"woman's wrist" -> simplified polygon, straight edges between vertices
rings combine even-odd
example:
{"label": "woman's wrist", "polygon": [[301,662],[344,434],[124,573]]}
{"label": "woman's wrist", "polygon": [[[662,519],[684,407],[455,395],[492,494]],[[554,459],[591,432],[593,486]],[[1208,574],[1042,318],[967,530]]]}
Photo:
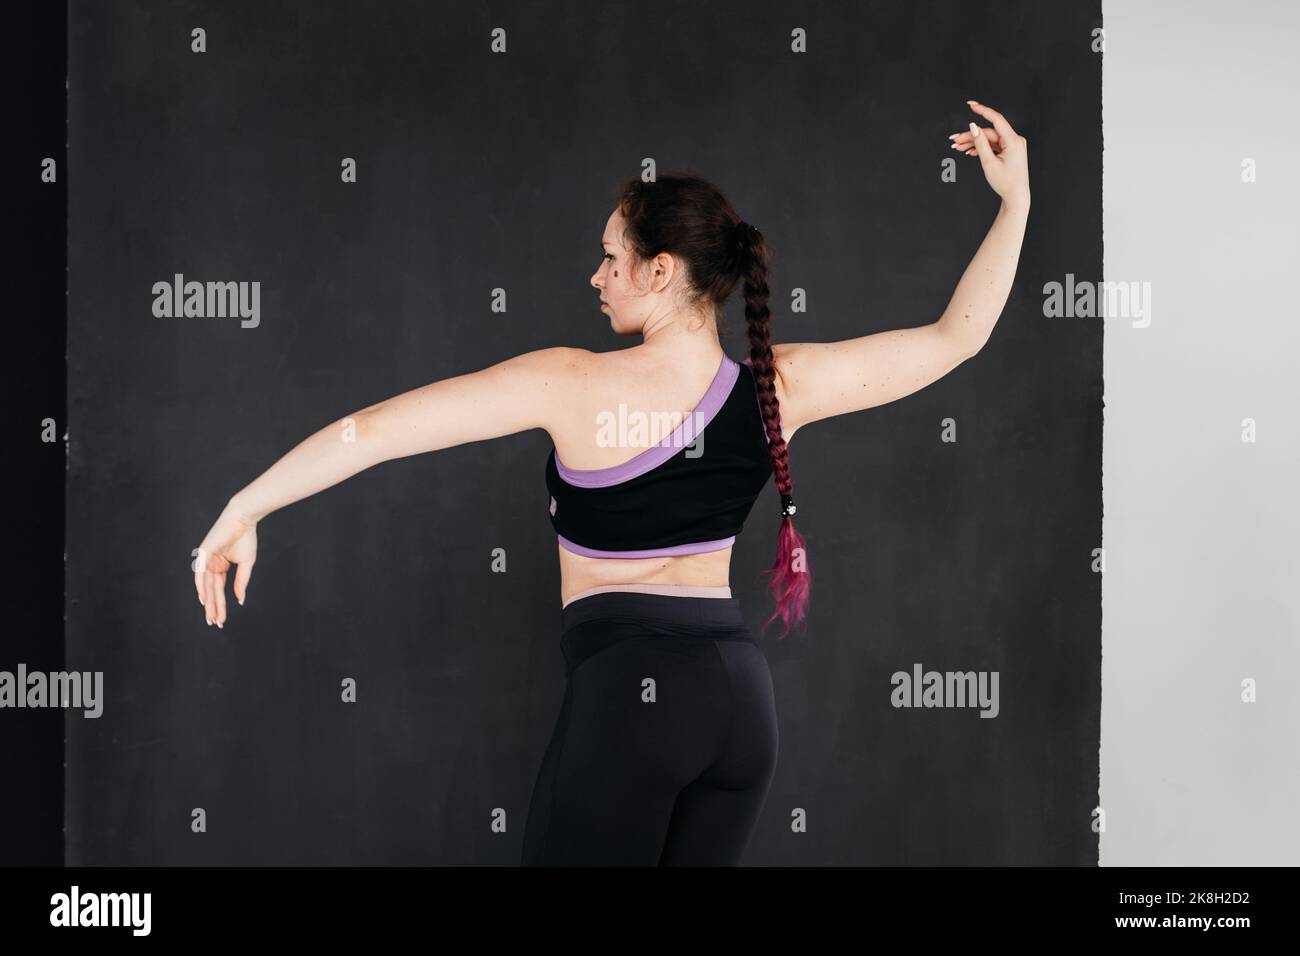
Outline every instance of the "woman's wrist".
{"label": "woman's wrist", "polygon": [[228,502],[225,509],[226,514],[251,527],[256,526],[265,515],[256,513],[249,506],[241,491],[232,497]]}
{"label": "woman's wrist", "polygon": [[1027,217],[1030,205],[1030,194],[1027,190],[1006,194],[1002,199],[1002,208],[1011,214],[1022,217]]}

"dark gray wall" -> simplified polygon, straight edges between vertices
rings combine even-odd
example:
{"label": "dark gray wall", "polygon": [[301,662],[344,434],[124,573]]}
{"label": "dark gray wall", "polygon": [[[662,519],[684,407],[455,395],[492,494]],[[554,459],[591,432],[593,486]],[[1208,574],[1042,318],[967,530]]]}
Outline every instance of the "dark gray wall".
{"label": "dark gray wall", "polygon": [[[799,10],[780,3],[534,5],[74,3],[71,9],[68,666],[106,672],[105,716],[67,719],[67,854],[69,863],[517,863],[530,788],[561,700],[558,573],[542,475],[549,440],[541,430],[384,465],[265,520],[249,599],[222,632],[206,627],[191,584],[190,553],[230,495],[307,434],[345,413],[400,391],[549,345],[620,349],[587,284],[615,184],[652,156],[662,172],[686,166],[714,178],[775,246],[774,325],[778,341],[831,340],[934,320],[990,224],[997,205],[974,160],[960,158],[958,183],[940,182],[948,134],[967,123],[966,98],[998,105],[1030,139],[1034,205],[1016,288],[988,347],[942,381],[899,403],[805,427],[791,444],[793,477],[816,583],[808,639],[767,642],[781,715],[781,763],[747,863],[1095,863],[1100,679],[1100,586],[1088,563],[1100,537],[1101,326],[1042,318],[1041,285],[1066,273],[1101,278],[1100,58],[1088,48],[1099,5],[917,3],[878,9],[846,2]],[[891,673],[925,668],[1001,672],[1001,714],[891,708]],[[261,281],[261,326],[246,330],[233,318],[154,318],[152,285],[179,272],[194,280]],[[760,572],[772,557],[778,497],[769,489],[741,539],[732,582],[754,621],[767,616]],[[809,312],[790,315],[790,288],[807,289]],[[360,182],[339,182],[341,158],[357,158]],[[359,703],[339,703],[339,682],[358,680]],[[490,30],[507,29],[508,53],[489,52]],[[790,31],[806,28],[809,53],[790,53]],[[939,441],[943,418],[958,420],[958,443]],[[495,286],[508,290],[508,313],[489,311]],[[207,29],[207,53],[190,53],[192,28]],[[789,832],[794,808],[807,810],[808,833]],[[508,812],[508,833],[491,832],[493,808]],[[508,551],[508,573],[490,572],[496,547]],[[193,808],[207,811],[207,833],[190,832]]]}

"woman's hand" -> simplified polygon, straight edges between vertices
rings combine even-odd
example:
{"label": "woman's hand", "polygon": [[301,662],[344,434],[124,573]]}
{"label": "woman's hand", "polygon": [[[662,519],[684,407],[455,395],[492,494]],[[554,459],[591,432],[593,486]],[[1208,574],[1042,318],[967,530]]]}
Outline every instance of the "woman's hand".
{"label": "woman's hand", "polygon": [[952,147],[968,155],[979,157],[986,179],[993,190],[1008,204],[1028,205],[1030,196],[1027,162],[1027,140],[1015,132],[1000,112],[973,101],[967,101],[972,110],[992,123],[992,128],[981,128],[972,123],[969,131],[951,134]]}
{"label": "woman's hand", "polygon": [[228,570],[233,563],[237,568],[233,588],[236,597],[243,606],[257,550],[256,523],[228,508],[224,510],[195,553],[193,567],[195,584],[199,599],[204,606],[206,623],[210,625],[214,623],[221,629],[226,619],[225,590]]}

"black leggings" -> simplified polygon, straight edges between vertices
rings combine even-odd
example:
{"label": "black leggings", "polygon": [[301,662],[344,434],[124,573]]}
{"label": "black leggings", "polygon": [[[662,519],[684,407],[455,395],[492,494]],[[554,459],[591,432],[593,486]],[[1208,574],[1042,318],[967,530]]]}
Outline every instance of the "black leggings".
{"label": "black leggings", "polygon": [[559,717],[535,782],[524,837],[522,865],[738,865],[764,803],[777,761],[778,735],[773,687],[767,659],[747,625],[737,599],[610,591],[579,598],[563,608],[561,645],[566,665],[566,689]]}

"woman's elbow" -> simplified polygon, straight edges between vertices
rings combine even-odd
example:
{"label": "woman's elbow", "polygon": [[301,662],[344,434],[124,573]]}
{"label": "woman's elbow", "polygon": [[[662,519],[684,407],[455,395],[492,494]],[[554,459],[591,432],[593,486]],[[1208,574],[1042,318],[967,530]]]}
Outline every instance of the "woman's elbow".
{"label": "woman's elbow", "polygon": [[392,422],[384,413],[384,407],[382,403],[352,413],[335,423],[338,441],[360,459],[365,467],[398,457],[397,441]]}

